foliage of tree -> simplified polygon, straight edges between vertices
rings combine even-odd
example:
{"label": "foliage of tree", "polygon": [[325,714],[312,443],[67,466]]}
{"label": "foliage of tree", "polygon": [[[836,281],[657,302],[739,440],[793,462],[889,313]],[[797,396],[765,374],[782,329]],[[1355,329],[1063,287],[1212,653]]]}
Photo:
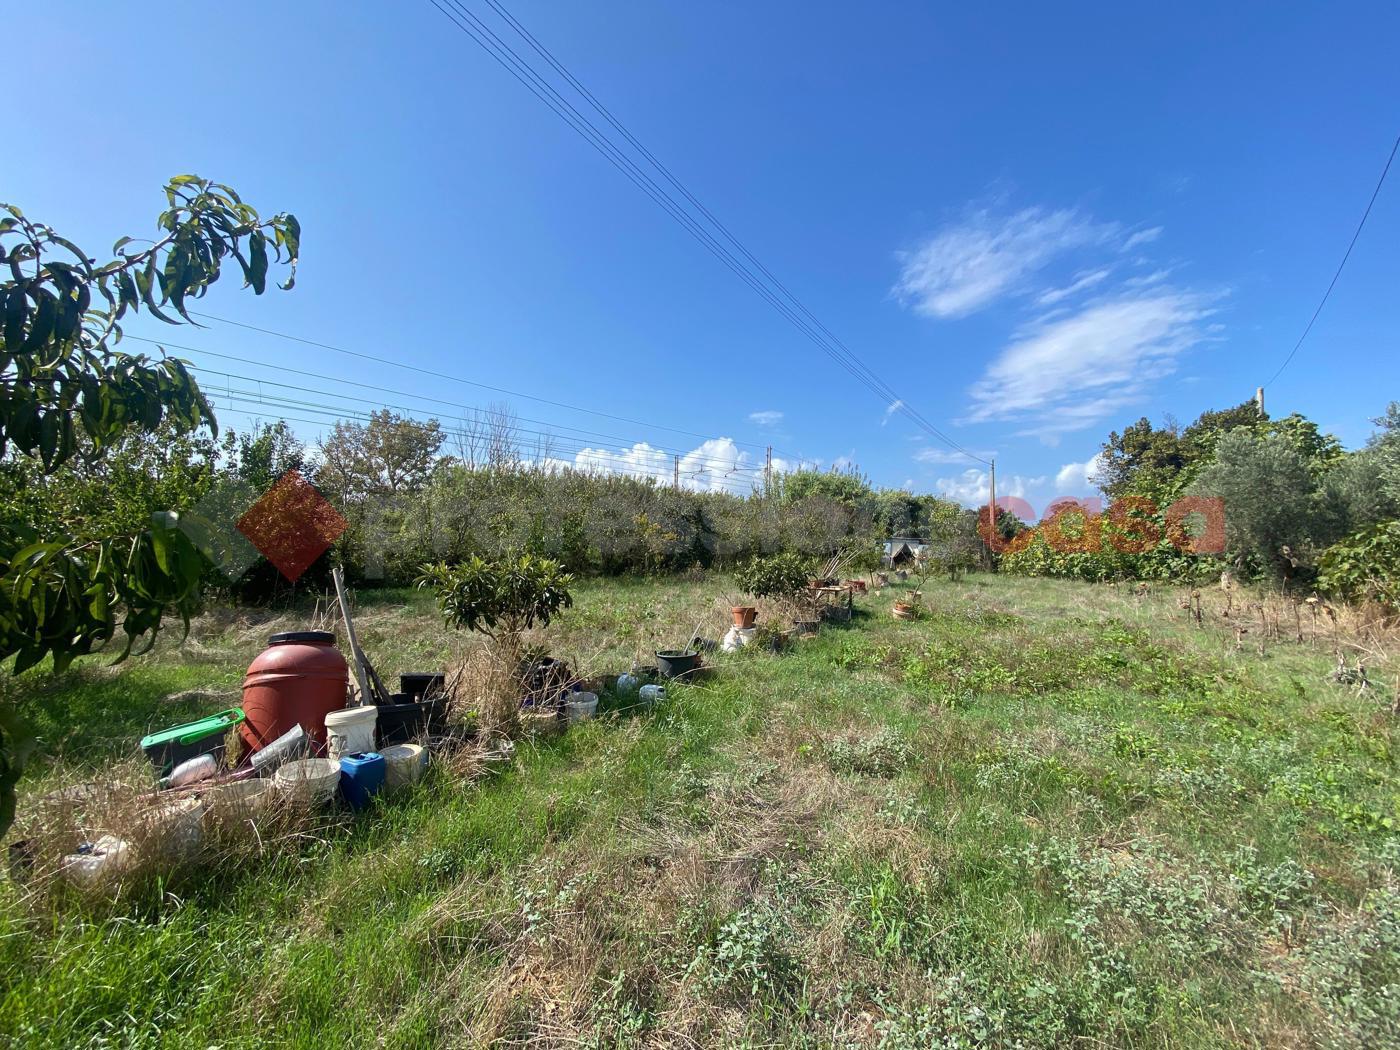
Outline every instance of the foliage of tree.
{"label": "foliage of tree", "polygon": [[1352,534],[1328,548],[1319,561],[1318,585],[1323,591],[1343,599],[1373,601],[1392,610],[1400,610],[1400,521],[1386,521],[1371,525]]}
{"label": "foliage of tree", "polygon": [[295,470],[309,481],[316,481],[316,467],[310,461],[304,444],[283,419],[272,423],[263,423],[248,431],[240,432],[228,431],[222,449],[226,470],[257,492],[263,492],[290,470]]}
{"label": "foliage of tree", "polygon": [[499,643],[516,642],[524,631],[536,625],[546,626],[559,611],[573,605],[569,588],[574,578],[557,562],[525,552],[493,563],[474,555],[453,566],[445,562],[424,566],[419,585],[435,587],[440,608],[447,625],[481,633]]}
{"label": "foliage of tree", "polygon": [[380,496],[415,491],[423,487],[432,475],[445,436],[437,419],[422,422],[401,416],[387,409],[372,413],[367,423],[337,421],[331,435],[321,443],[318,481],[323,490],[346,502],[353,502],[369,496]]}
{"label": "foliage of tree", "polygon": [[[208,403],[182,362],[165,357],[155,360],[117,350],[125,316],[144,310],[167,324],[189,321],[188,306],[220,278],[223,266],[232,258],[255,293],[264,292],[271,263],[286,261],[294,275],[300,232],[296,219],[283,213],[265,221],[230,188],[192,176],[178,176],[166,187],[167,209],[157,218],[158,238],[152,241],[118,240],[111,260],[100,263],[46,225],[30,220],[13,204],[0,207],[0,451],[11,468],[52,475],[77,457],[90,464],[108,455],[134,431],[151,434],[163,426],[178,434],[215,426]],[[124,657],[141,637],[152,637],[171,610],[186,618],[197,598],[205,561],[168,513],[156,516],[137,531],[98,536],[56,528],[52,517],[30,518],[20,504],[8,503],[0,517],[0,658],[13,657],[16,674],[51,656],[56,670],[109,643],[119,630],[125,634]],[[0,723],[0,832],[10,822],[22,748],[12,717]]]}
{"label": "foliage of tree", "polygon": [[793,552],[787,551],[764,557],[754,557],[739,567],[734,575],[743,592],[757,598],[794,600],[809,587],[810,571],[808,560]]}
{"label": "foliage of tree", "polygon": [[1320,513],[1318,477],[1297,443],[1280,433],[1260,435],[1248,430],[1234,430],[1219,440],[1213,462],[1204,468],[1191,487],[1191,493],[1222,499],[1225,509],[1227,551],[1243,569],[1291,577],[1296,561],[1316,546],[1325,545],[1336,538],[1336,524],[1328,514]]}
{"label": "foliage of tree", "polygon": [[1160,507],[1167,506],[1183,493],[1203,465],[1212,459],[1221,436],[1240,428],[1253,428],[1268,420],[1252,400],[1229,409],[1204,412],[1184,430],[1170,420],[1161,427],[1154,427],[1145,416],[1120,432],[1112,432],[1100,450],[1098,474],[1094,480],[1110,499],[1131,495],[1152,499]]}

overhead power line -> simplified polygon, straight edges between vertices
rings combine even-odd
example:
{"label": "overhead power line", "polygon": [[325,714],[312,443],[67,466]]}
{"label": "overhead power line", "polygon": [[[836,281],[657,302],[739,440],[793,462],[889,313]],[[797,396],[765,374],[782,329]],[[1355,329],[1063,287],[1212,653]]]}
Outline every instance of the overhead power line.
{"label": "overhead power line", "polygon": [[1400,149],[1400,137],[1397,137],[1361,219],[1335,272],[1321,299],[1301,335],[1280,366],[1262,388],[1266,388],[1278,378],[1291,362],[1308,336],[1334,289],[1367,221],[1397,153]]}
{"label": "overhead power line", "polygon": [[[550,466],[586,473],[603,472],[654,478],[663,481],[671,481],[675,475],[674,467],[661,464],[650,465],[626,458],[622,455],[590,449],[590,461],[569,463],[561,461]],[[328,421],[284,414],[289,402],[281,402],[256,392],[239,390],[228,393],[214,392],[207,395],[220,411],[242,415],[253,420],[263,418],[264,414],[242,405],[267,408],[277,413],[278,419],[324,427]],[[742,495],[762,488],[761,478],[730,478],[727,473],[714,468],[701,467],[695,470],[687,463],[678,473],[682,480],[705,479],[707,484],[733,495]],[[564,452],[571,450],[543,447],[539,451],[543,457],[554,451]],[[320,410],[309,407],[304,410],[315,416]],[[456,433],[448,428],[447,434]]]}
{"label": "overhead power line", "polygon": [[539,99],[800,332],[888,406],[894,406],[927,433],[966,457],[985,464],[989,461],[970,452],[915,410],[838,338],[649,151],[567,69],[496,0],[488,0],[492,8],[606,120],[730,243],[762,273],[762,278],[711,234],[685,206],[675,199],[535,69],[459,0],[445,0],[452,10],[435,0],[428,1]]}
{"label": "overhead power line", "polygon": [[[430,396],[282,365],[274,366],[264,361],[171,342],[126,334],[125,338],[153,345],[255,366],[276,369],[277,374],[302,376],[374,391],[382,396],[373,398],[359,398],[339,392],[317,389],[301,384],[292,384],[254,375],[245,375],[206,365],[192,365],[195,371],[329,397],[335,397],[372,404],[378,407],[412,412],[417,410],[385,402],[382,395],[397,396],[452,408],[463,417],[485,422],[491,418],[492,409],[464,404]],[[603,441],[610,441],[632,446],[644,444],[651,449],[694,459],[698,450],[690,450],[639,439],[597,432],[513,414],[513,420],[551,428],[547,431],[534,431],[514,426],[522,432],[564,438],[572,434]],[[721,464],[727,461],[701,456],[700,461]],[[797,460],[799,470],[809,461]]]}
{"label": "overhead power line", "polygon": [[[438,379],[558,408],[651,429],[711,441],[712,436],[544,398],[539,396],[488,384],[401,361],[353,350],[327,343],[190,309],[193,316],[298,343]],[[761,450],[767,447],[758,443],[735,440],[735,444]],[[144,339],[149,343],[186,349],[173,343],[158,340]],[[801,458],[786,452],[780,452],[784,457],[804,462]],[[128,335],[124,338],[139,338]]]}

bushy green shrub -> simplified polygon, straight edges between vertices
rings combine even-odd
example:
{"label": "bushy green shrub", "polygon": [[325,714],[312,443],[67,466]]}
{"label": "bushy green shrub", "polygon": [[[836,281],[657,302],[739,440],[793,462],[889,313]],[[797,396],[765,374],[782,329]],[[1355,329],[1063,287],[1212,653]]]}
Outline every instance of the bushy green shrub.
{"label": "bushy green shrub", "polygon": [[1352,534],[1328,548],[1320,559],[1318,583],[1324,591],[1344,599],[1374,601],[1393,609],[1400,608],[1400,521],[1387,521],[1370,526]]}
{"label": "bushy green shrub", "polygon": [[1143,551],[1121,550],[1101,534],[1096,543],[1071,545],[1071,549],[1058,550],[1048,541],[1042,527],[1024,532],[1000,558],[1000,571],[1018,575],[1071,579],[1093,582],[1120,580],[1170,580],[1180,582],[1199,582],[1218,575],[1223,566],[1222,560],[1214,556],[1193,554],[1180,549],[1168,539],[1162,538]]}
{"label": "bushy green shrub", "polygon": [[514,636],[535,625],[546,626],[558,611],[573,604],[568,588],[574,579],[555,561],[525,553],[493,563],[474,555],[457,565],[441,563],[424,567],[420,585],[436,587],[440,607],[447,625],[480,632],[494,638]]}
{"label": "bushy green shrub", "polygon": [[807,560],[795,552],[787,551],[766,557],[755,557],[739,567],[735,574],[737,582],[744,592],[756,598],[794,599],[807,588],[810,576]]}

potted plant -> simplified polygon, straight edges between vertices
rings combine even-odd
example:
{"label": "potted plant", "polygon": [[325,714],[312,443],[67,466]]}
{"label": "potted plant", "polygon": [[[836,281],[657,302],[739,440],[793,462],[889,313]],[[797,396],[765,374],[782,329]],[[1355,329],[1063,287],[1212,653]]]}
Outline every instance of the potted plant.
{"label": "potted plant", "polygon": [[[454,565],[440,563],[424,566],[418,585],[434,587],[447,625],[480,633],[487,639],[492,672],[483,687],[487,695],[480,697],[485,727],[507,729],[515,719],[526,693],[525,678],[535,678],[540,669],[540,659],[528,659],[523,647],[523,634],[533,626],[547,626],[553,617],[573,604],[569,588],[574,578],[557,562],[525,552],[490,562],[476,555]],[[551,697],[535,698],[546,702],[532,705],[538,711],[548,709]]]}
{"label": "potted plant", "polygon": [[738,569],[736,576],[740,587],[755,598],[765,598],[780,601],[794,608],[798,613],[793,622],[799,633],[808,633],[803,625],[811,625],[811,631],[815,631],[816,615],[804,615],[815,610],[803,609],[803,598],[810,595],[808,568],[803,558],[794,552],[784,552],[769,556],[752,558]]}

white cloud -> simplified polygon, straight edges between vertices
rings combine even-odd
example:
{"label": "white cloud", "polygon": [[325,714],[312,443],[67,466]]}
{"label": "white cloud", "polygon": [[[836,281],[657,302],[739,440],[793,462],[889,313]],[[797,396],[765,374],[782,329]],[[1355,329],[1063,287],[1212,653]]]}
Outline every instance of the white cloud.
{"label": "white cloud", "polygon": [[751,412],[748,417],[750,421],[762,427],[771,427],[777,424],[785,417],[783,411],[769,410],[759,411]]}
{"label": "white cloud", "polygon": [[1098,224],[1071,209],[1049,210],[1034,206],[1005,217],[994,216],[989,210],[975,211],[960,223],[939,231],[915,249],[898,254],[903,269],[893,290],[901,302],[909,303],[917,313],[946,319],[968,315],[1003,295],[1021,290],[1025,280],[1057,255],[1075,248],[1103,242],[1119,232],[1115,224]]}
{"label": "white cloud", "polygon": [[1138,288],[1149,287],[1161,283],[1171,274],[1171,270],[1167,268],[1161,268],[1145,275],[1141,275],[1126,279],[1122,282],[1124,288]]}
{"label": "white cloud", "polygon": [[1162,234],[1164,227],[1158,226],[1138,231],[1130,235],[1122,245],[1121,250],[1125,252],[1142,245],[1152,243]]}
{"label": "white cloud", "polygon": [[897,399],[889,404],[884,411],[881,421],[882,426],[886,425],[892,416],[903,408],[904,404],[902,400]]}
{"label": "white cloud", "polygon": [[1038,321],[1019,332],[971,389],[972,405],[967,422],[1020,421],[1028,425],[1020,434],[1036,436],[1052,444],[1060,434],[1087,427],[1143,396],[1150,383],[1173,372],[1177,356],[1209,337],[1200,323],[1213,312],[1210,296],[1160,287],[1147,292],[1095,300],[1068,317]]}
{"label": "white cloud", "polygon": [[1076,495],[1089,495],[1098,488],[1093,479],[1099,470],[1102,454],[1098,453],[1085,462],[1073,462],[1065,464],[1058,472],[1055,479],[1055,492]]}
{"label": "white cloud", "polygon": [[[740,450],[730,437],[705,440],[701,445],[680,457],[678,470],[681,487],[695,491],[728,491],[738,493],[761,486],[763,463],[748,453]],[[677,467],[673,454],[641,442],[615,450],[604,448],[583,448],[572,460],[550,459],[540,465],[545,469],[571,469],[595,473],[614,474],[653,479],[668,485],[676,475]],[[774,474],[789,472],[798,468],[798,464],[774,457]]]}
{"label": "white cloud", "polygon": [[[968,458],[964,453],[953,450],[934,447],[924,447],[915,451],[913,457],[915,461],[928,464],[965,464]],[[996,451],[974,450],[974,455],[981,459],[990,459],[994,457]]]}
{"label": "white cloud", "polygon": [[[988,472],[974,467],[953,478],[939,478],[934,485],[940,494],[968,506],[985,505],[990,497],[990,481]],[[998,507],[1004,497],[1026,498],[1029,491],[1045,483],[1045,476],[1026,478],[1019,475],[1012,475],[1008,477],[998,477]]]}
{"label": "white cloud", "polygon": [[1065,287],[1047,290],[1036,297],[1036,301],[1038,305],[1048,306],[1095,286],[1107,278],[1112,271],[1106,268],[1092,271],[1081,272],[1072,283]]}

